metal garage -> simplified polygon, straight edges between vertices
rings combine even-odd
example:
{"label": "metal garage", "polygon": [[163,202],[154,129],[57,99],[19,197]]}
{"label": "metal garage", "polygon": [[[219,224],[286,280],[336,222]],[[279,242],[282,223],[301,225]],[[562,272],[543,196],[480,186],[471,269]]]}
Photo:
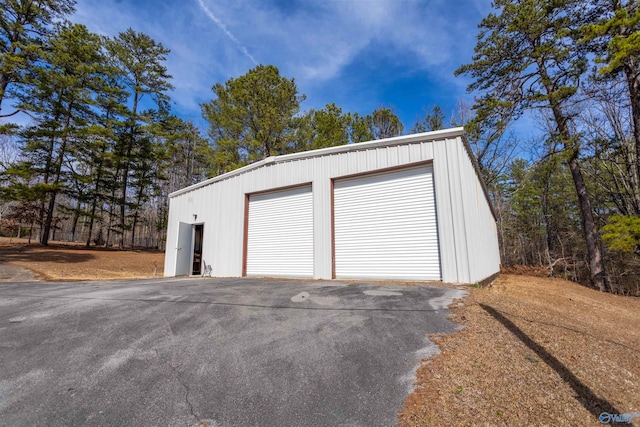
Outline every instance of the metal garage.
{"label": "metal garage", "polygon": [[335,278],[405,279],[441,280],[435,200],[433,185],[433,169],[429,164],[421,166],[334,180],[334,244]]}
{"label": "metal garage", "polygon": [[248,195],[248,217],[246,245],[246,275],[265,276],[272,276],[313,277],[313,202],[311,184],[290,189],[257,194]]}
{"label": "metal garage", "polygon": [[[491,277],[499,271],[500,259],[495,216],[477,163],[461,128],[455,128],[270,157],[172,193],[170,203],[164,275],[196,275],[204,261],[211,266],[211,275],[221,277],[264,276],[324,279],[343,278],[422,280],[437,280],[453,283],[475,283]],[[201,239],[194,238],[198,231],[204,233]]]}

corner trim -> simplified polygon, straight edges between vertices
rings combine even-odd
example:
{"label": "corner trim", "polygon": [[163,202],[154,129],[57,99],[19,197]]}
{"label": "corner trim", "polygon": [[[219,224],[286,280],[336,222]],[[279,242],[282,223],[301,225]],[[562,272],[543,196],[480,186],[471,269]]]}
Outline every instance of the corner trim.
{"label": "corner trim", "polygon": [[249,194],[245,194],[244,217],[243,245],[242,270],[242,275],[244,278],[247,274],[247,265],[248,243],[249,207]]}

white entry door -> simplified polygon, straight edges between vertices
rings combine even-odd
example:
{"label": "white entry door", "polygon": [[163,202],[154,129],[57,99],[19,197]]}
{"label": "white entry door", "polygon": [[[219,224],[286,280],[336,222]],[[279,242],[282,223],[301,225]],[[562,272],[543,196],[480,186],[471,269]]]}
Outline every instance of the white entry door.
{"label": "white entry door", "polygon": [[180,276],[191,275],[191,264],[193,249],[192,243],[193,225],[188,223],[179,222],[177,243],[176,250],[175,276]]}
{"label": "white entry door", "polygon": [[305,186],[292,189],[252,195],[249,198],[248,229],[246,271],[247,275],[284,277],[313,277],[313,202],[311,186]]}
{"label": "white entry door", "polygon": [[335,278],[365,278],[384,279],[441,280],[439,249],[432,166],[428,165],[334,181],[334,224]]}

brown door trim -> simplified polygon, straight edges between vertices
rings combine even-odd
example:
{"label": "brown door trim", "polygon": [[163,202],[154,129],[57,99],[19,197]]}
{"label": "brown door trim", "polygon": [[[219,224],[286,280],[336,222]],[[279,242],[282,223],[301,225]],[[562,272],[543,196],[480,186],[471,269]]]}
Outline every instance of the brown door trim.
{"label": "brown door trim", "polygon": [[335,224],[334,201],[334,183],[335,179],[331,179],[330,184],[330,193],[331,191],[330,199],[331,221],[331,257],[332,269],[331,278],[334,279],[336,278],[335,267]]}
{"label": "brown door trim", "polygon": [[267,190],[245,193],[244,210],[244,219],[243,242],[242,272],[243,277],[247,275],[248,242],[248,236],[250,196],[258,195],[289,190],[298,188],[311,187],[311,191],[313,191],[312,181],[304,183],[267,189]]}
{"label": "brown door trim", "polygon": [[250,196],[251,196],[270,193],[274,192],[278,192],[288,190],[310,186],[312,186],[312,181],[308,182],[280,187],[271,188],[264,190],[257,191],[253,192],[245,193],[245,195]]}
{"label": "brown door trim", "polygon": [[204,223],[193,224],[193,236],[192,249],[193,253],[192,258],[191,275],[200,275],[202,272],[202,260],[204,232]]}
{"label": "brown door trim", "polygon": [[249,211],[249,193],[245,194],[244,209],[244,226],[243,247],[242,270],[242,276],[247,276],[247,264],[248,242],[248,233]]}
{"label": "brown door trim", "polygon": [[353,178],[358,178],[373,175],[389,173],[406,169],[416,168],[416,167],[433,165],[433,160],[425,160],[427,161],[422,161],[374,170],[331,178],[330,190],[331,192],[330,202],[331,206],[331,251],[332,273],[332,279],[336,279],[335,256],[335,181],[340,181]]}
{"label": "brown door trim", "polygon": [[432,165],[434,160],[426,160],[417,162],[404,164],[395,166],[362,172],[346,175],[334,177],[333,176],[332,181],[351,179],[352,178],[364,177],[368,175],[372,175],[388,173],[405,169],[410,169],[416,167]]}

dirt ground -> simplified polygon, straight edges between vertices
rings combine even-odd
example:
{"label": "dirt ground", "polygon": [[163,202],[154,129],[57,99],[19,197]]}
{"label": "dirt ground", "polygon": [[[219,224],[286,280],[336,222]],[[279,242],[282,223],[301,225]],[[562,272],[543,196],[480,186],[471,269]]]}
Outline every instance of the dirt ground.
{"label": "dirt ground", "polygon": [[93,247],[89,249],[80,244],[62,244],[54,241],[47,248],[36,244],[28,245],[26,240],[20,240],[12,239],[11,244],[7,238],[0,238],[0,264],[4,262],[31,270],[37,274],[41,280],[55,281],[60,280],[70,281],[120,279],[131,278],[146,278],[163,275],[164,259],[164,252],[158,251],[127,250],[121,251],[116,249],[98,248]]}
{"label": "dirt ground", "polygon": [[[603,411],[612,414],[640,414],[640,298],[604,294],[564,280],[514,275],[502,275],[488,288],[465,287],[470,295],[453,305],[451,319],[461,325],[461,331],[452,335],[431,337],[440,347],[443,353],[422,361],[414,391],[407,399],[399,420],[402,426],[514,426],[533,425],[566,426],[602,426],[598,418]],[[86,249],[81,246],[54,244],[46,248],[0,238],[0,267],[4,262],[35,271],[42,280],[90,280],[153,277],[163,275],[163,252]],[[640,426],[640,416],[633,418],[633,425]]]}
{"label": "dirt ground", "polygon": [[442,350],[441,354],[426,360],[419,369],[414,393],[407,398],[400,420],[401,426],[514,426],[537,425],[560,426],[602,426],[599,417],[602,412],[613,414],[639,414],[632,419],[632,425],[640,426],[640,299],[601,293],[564,280],[526,276],[502,275],[489,288],[469,288],[470,295],[452,307],[452,320],[464,327],[456,334],[434,338]]}

